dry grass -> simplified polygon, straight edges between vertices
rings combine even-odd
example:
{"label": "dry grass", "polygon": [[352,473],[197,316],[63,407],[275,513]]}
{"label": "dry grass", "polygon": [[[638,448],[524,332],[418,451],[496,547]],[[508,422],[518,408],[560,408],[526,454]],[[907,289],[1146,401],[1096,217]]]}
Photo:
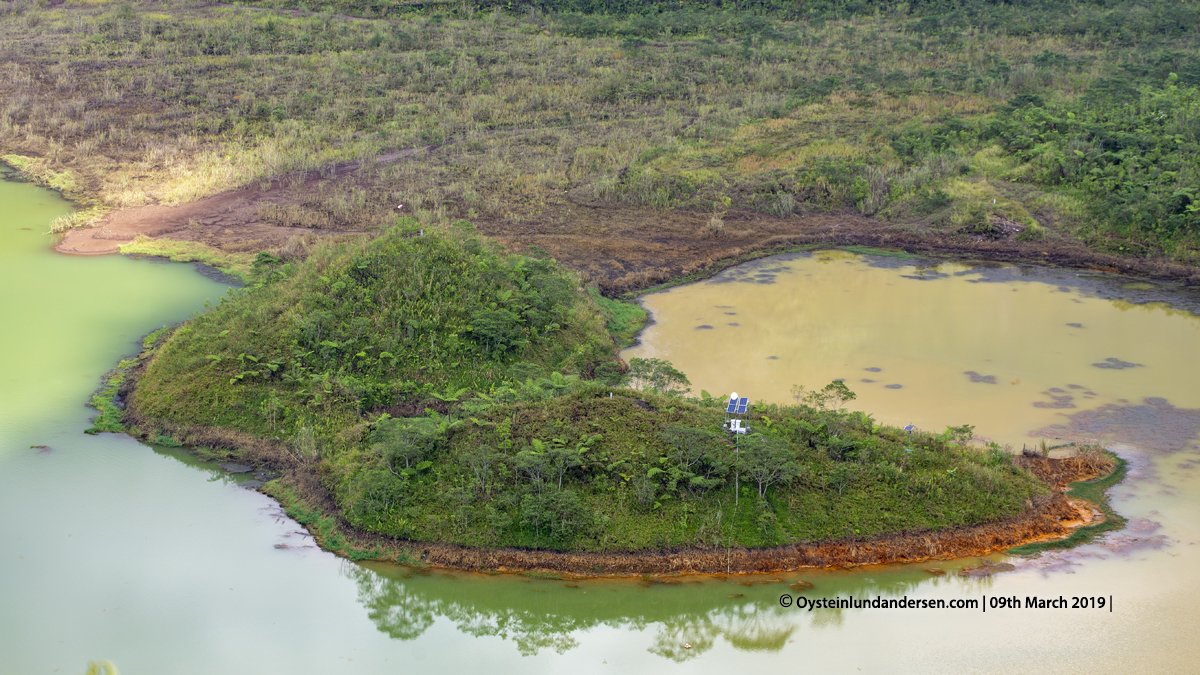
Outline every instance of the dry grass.
{"label": "dry grass", "polygon": [[[330,167],[353,162],[365,164],[354,181],[331,183],[307,202],[264,212],[266,219],[305,227],[359,229],[373,225],[388,204],[408,203],[419,217],[527,220],[564,207],[568,192],[582,188],[595,199],[661,208],[708,208],[725,195],[735,207],[784,214],[857,203],[837,167],[850,167],[850,180],[873,169],[881,187],[899,173],[887,137],[892,130],[956,118],[975,119],[1019,92],[1037,91],[1053,97],[1073,97],[1123,54],[1090,36],[963,34],[934,37],[911,31],[902,18],[884,15],[821,23],[776,21],[770,35],[671,37],[632,47],[618,39],[566,37],[553,15],[466,11],[459,19],[416,14],[384,20],[213,6],[73,2],[50,9],[17,0],[0,9],[0,96],[0,151],[29,158],[29,173],[107,208],[188,202],[217,192],[295,175],[330,175]],[[436,146],[421,160],[376,165],[372,159],[400,149]],[[1079,67],[1056,68],[1033,63],[1046,50],[1064,55]],[[827,78],[839,78],[826,97],[798,94]],[[888,191],[878,192],[860,208],[872,214],[882,207]]]}
{"label": "dry grass", "polygon": [[1072,482],[1088,480],[1109,475],[1117,465],[1113,457],[1097,446],[1086,446],[1077,449],[1071,456],[1059,459],[1025,454],[1017,455],[1013,461],[1014,465],[1028,471],[1058,489],[1064,489]]}

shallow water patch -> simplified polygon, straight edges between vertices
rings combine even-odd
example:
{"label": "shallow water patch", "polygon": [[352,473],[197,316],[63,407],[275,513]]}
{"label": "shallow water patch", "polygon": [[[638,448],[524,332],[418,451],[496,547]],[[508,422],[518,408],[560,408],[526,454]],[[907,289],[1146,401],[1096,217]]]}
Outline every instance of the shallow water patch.
{"label": "shallow water patch", "polygon": [[1103,405],[1098,408],[1069,415],[1065,423],[1055,424],[1030,432],[1030,436],[1042,436],[1062,442],[1110,443],[1120,441],[1154,453],[1171,453],[1189,449],[1200,449],[1200,409],[1177,408],[1161,397],[1148,397],[1141,404],[1117,403]]}
{"label": "shallow water patch", "polygon": [[[843,378],[858,396],[851,407],[872,413],[881,422],[936,432],[965,423],[976,425],[978,436],[1021,447],[1031,429],[1043,429],[1061,421],[1061,412],[1157,396],[1166,397],[1181,407],[1200,407],[1200,360],[1194,350],[1200,342],[1200,317],[1190,311],[1200,295],[1161,285],[1145,291],[1120,287],[1128,279],[1067,270],[996,264],[971,265],[918,260],[864,258],[840,250],[791,254],[724,271],[713,279],[642,296],[657,322],[644,332],[641,345],[624,355],[667,359],[688,376],[697,390],[746,392],[759,401],[790,403],[792,385],[815,387]],[[715,308],[737,312],[737,326],[698,319]],[[777,277],[773,286],[740,283],[767,269]],[[1176,308],[1156,302],[1170,296]]]}

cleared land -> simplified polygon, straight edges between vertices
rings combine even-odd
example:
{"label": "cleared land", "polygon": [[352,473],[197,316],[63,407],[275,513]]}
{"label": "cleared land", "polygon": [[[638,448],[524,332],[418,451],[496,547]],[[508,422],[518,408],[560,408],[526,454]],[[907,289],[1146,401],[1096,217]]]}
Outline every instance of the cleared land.
{"label": "cleared land", "polygon": [[[536,245],[592,276],[608,293],[640,288],[752,250],[824,240],[1067,263],[1187,279],[1195,274],[1198,222],[1197,4],[1137,1],[1118,5],[968,3],[951,11],[921,5],[824,6],[802,15],[765,5],[759,10],[633,3],[619,14],[584,14],[527,7],[330,5],[339,13],[184,3],[37,5],[12,1],[1,6],[0,148],[9,162],[86,205],[72,224],[105,223],[75,250],[97,252],[141,233],[183,243],[178,249],[208,259],[284,250],[296,235],[371,231],[393,221],[399,206],[425,224],[467,218],[515,250]],[[129,250],[170,250],[164,243]]]}

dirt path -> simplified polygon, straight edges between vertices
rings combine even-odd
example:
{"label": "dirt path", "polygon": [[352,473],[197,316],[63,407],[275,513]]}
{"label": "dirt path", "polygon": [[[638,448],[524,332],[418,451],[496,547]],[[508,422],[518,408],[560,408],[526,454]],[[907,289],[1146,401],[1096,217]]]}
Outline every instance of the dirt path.
{"label": "dirt path", "polygon": [[[937,231],[920,223],[892,223],[852,212],[818,213],[781,217],[755,212],[727,212],[719,229],[709,227],[710,213],[588,202],[582,190],[555,195],[545,212],[521,219],[474,218],[481,231],[513,251],[525,252],[535,245],[575,270],[585,273],[608,294],[637,290],[704,270],[720,268],[731,261],[802,245],[858,245],[896,249],[924,255],[1052,265],[1110,271],[1200,287],[1200,268],[1149,258],[1121,257],[1100,252],[1068,237],[1052,236],[1040,242],[1021,242],[1012,237],[993,240]],[[303,174],[279,177],[266,187],[254,186],[233,190],[178,206],[152,205],[111,213],[96,227],[69,231],[55,250],[66,254],[87,255],[115,253],[138,236],[197,242],[231,253],[279,250],[292,237],[302,233],[339,234],[348,231],[278,226],[262,219],[263,207],[297,205],[312,197],[321,182],[351,179],[361,167],[354,161]],[[442,147],[430,145],[381,155],[374,161],[383,165],[409,158],[425,158]],[[374,214],[386,220],[392,213]]]}
{"label": "dirt path", "polygon": [[1121,273],[1200,287],[1200,269],[1157,259],[1122,257],[1102,253],[1070,239],[1053,237],[1041,242],[1023,242],[1012,238],[989,240],[895,224],[852,213],[823,213],[783,218],[752,212],[729,213],[725,215],[723,231],[717,236],[707,234],[708,213],[661,211],[623,206],[574,204],[533,223],[479,222],[480,229],[512,249],[523,250],[536,245],[570,267],[590,275],[607,294],[641,289],[706,269],[720,269],[730,261],[803,245],[854,245],[898,250],[929,256],[1062,266]]}
{"label": "dirt path", "polygon": [[[70,230],[54,249],[61,253],[76,255],[98,255],[118,253],[120,245],[129,243],[139,236],[198,242],[229,252],[255,252],[281,247],[291,237],[309,232],[340,234],[347,230],[316,230],[294,227],[280,227],[260,219],[261,208],[269,204],[284,206],[300,203],[322,181],[343,179],[356,173],[361,167],[360,162],[349,162],[302,174],[292,174],[274,179],[266,189],[257,186],[232,190],[177,206],[149,205],[110,213],[95,227]],[[374,161],[380,165],[423,155],[436,147],[423,146],[380,155]]]}

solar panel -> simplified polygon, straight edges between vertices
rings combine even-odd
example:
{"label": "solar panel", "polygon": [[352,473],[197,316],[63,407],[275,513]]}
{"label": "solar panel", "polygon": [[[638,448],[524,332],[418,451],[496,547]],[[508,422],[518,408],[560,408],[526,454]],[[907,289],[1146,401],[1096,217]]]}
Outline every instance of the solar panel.
{"label": "solar panel", "polygon": [[748,397],[742,397],[737,403],[737,407],[736,414],[745,414],[747,411],[749,403]]}
{"label": "solar panel", "polygon": [[734,413],[736,409],[738,402],[736,399],[730,399],[727,408],[726,413]]}

